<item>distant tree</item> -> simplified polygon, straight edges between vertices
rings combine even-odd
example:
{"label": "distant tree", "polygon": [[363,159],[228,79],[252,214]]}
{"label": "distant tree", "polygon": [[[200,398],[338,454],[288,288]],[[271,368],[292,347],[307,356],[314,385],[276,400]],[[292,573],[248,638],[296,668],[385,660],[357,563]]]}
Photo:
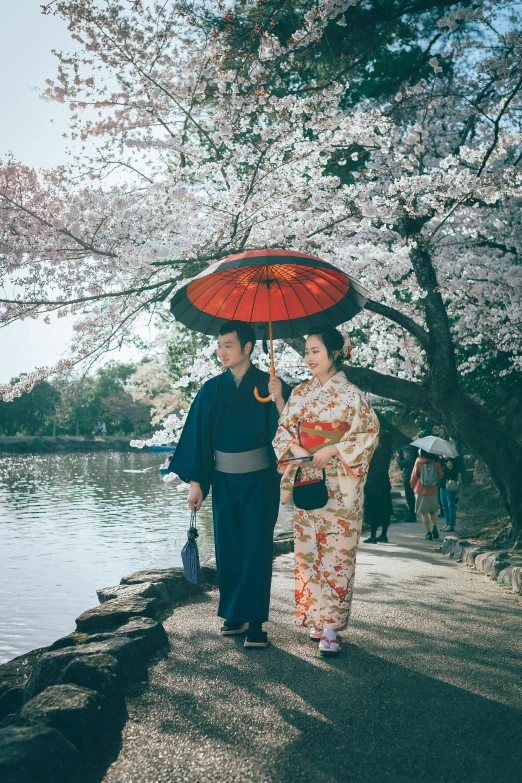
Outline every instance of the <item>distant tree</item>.
{"label": "distant tree", "polygon": [[138,434],[144,426],[150,429],[150,407],[138,401],[134,401],[130,393],[122,391],[121,393],[102,398],[102,418],[106,423],[109,419],[109,434],[121,434],[125,435]]}
{"label": "distant tree", "polygon": [[53,379],[53,385],[60,393],[60,401],[56,413],[55,421],[57,434],[66,434],[78,436],[92,432],[96,423],[94,420],[96,415],[95,406],[95,380],[89,375],[78,378],[69,375],[64,377],[58,376]]}
{"label": "distant tree", "polygon": [[104,421],[109,434],[122,434],[127,435],[138,432],[141,425],[150,424],[150,414],[151,406],[139,401],[135,401],[132,396],[125,388],[126,384],[136,371],[136,365],[112,362],[98,370],[94,384],[92,405],[94,414],[93,427],[97,424],[94,419]]}
{"label": "distant tree", "polygon": [[150,424],[159,425],[171,412],[180,413],[186,406],[184,399],[183,390],[174,388],[174,380],[167,367],[164,356],[159,359],[155,358],[149,361],[142,362],[126,384],[126,389],[131,395],[134,401],[142,403],[150,409]]}
{"label": "distant tree", "polygon": [[200,363],[204,365],[204,374],[218,372],[220,366],[215,352],[216,339],[193,331],[176,322],[171,328],[166,350],[166,365],[175,387],[179,390],[182,400],[190,403],[200,386],[200,372],[194,372],[194,363],[197,356]]}
{"label": "distant tree", "polygon": [[[56,410],[60,400],[60,392],[47,381],[42,381],[33,388],[31,392],[16,399],[11,402],[0,402],[0,432],[5,435],[11,436],[19,434],[27,435],[50,434]],[[24,376],[20,376],[12,380],[12,384],[19,382]]]}

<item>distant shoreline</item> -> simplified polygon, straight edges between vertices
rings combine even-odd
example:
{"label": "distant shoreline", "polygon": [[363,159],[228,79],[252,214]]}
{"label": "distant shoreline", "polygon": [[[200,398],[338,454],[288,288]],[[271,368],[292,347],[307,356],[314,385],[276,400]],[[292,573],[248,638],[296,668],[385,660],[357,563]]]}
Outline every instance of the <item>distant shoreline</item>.
{"label": "distant shoreline", "polygon": [[126,452],[136,451],[130,444],[131,436],[107,436],[103,437],[65,436],[0,436],[0,454],[43,453],[72,452],[93,452],[113,450],[113,451]]}

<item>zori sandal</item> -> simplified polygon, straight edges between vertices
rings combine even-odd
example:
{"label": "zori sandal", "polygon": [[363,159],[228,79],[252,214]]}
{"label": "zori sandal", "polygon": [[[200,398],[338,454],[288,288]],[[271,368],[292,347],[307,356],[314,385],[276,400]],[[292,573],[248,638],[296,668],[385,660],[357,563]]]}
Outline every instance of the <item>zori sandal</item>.
{"label": "zori sandal", "polygon": [[225,621],[221,628],[221,636],[229,636],[238,635],[244,633],[248,628],[248,623],[245,622],[241,623],[236,623]]}
{"label": "zori sandal", "polygon": [[310,626],[309,636],[311,640],[318,641],[320,640],[323,634],[323,630],[312,626],[311,628]]}
{"label": "zori sandal", "polygon": [[340,652],[340,647],[339,642],[334,631],[325,630],[321,638],[319,644],[319,649],[321,653],[326,654],[336,654]]}

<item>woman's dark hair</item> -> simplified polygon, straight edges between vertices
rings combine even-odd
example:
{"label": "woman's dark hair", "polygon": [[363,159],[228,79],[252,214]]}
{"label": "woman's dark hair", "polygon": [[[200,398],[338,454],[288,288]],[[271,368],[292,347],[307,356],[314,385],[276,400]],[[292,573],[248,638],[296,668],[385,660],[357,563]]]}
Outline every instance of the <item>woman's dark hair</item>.
{"label": "woman's dark hair", "polygon": [[[343,366],[346,359],[343,354],[344,342],[343,335],[336,329],[330,325],[326,325],[321,327],[317,327],[309,332],[307,337],[314,336],[318,336],[325,346],[328,355],[332,360],[336,369],[339,371],[343,369]],[[339,352],[338,356],[334,360],[333,352]]]}
{"label": "woman's dark hair", "polygon": [[435,459],[434,455],[422,449],[419,450],[421,457],[429,460],[433,460]]}
{"label": "woman's dark hair", "polygon": [[246,344],[250,342],[252,346],[250,353],[251,354],[256,343],[256,339],[254,330],[250,324],[239,320],[232,320],[224,323],[219,330],[219,335],[222,336],[235,332],[240,343],[242,351],[244,349]]}

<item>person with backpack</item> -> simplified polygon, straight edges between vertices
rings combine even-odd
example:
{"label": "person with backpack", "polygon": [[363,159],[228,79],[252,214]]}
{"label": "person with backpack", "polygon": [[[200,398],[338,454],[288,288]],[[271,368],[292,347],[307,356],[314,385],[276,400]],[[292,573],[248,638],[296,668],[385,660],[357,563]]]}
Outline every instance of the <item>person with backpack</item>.
{"label": "person with backpack", "polygon": [[439,480],[443,478],[444,473],[441,464],[432,454],[420,449],[419,456],[416,461],[411,476],[410,485],[415,495],[415,512],[421,514],[423,524],[426,531],[425,539],[429,540],[439,539],[439,533],[436,524],[436,517],[438,508]]}

